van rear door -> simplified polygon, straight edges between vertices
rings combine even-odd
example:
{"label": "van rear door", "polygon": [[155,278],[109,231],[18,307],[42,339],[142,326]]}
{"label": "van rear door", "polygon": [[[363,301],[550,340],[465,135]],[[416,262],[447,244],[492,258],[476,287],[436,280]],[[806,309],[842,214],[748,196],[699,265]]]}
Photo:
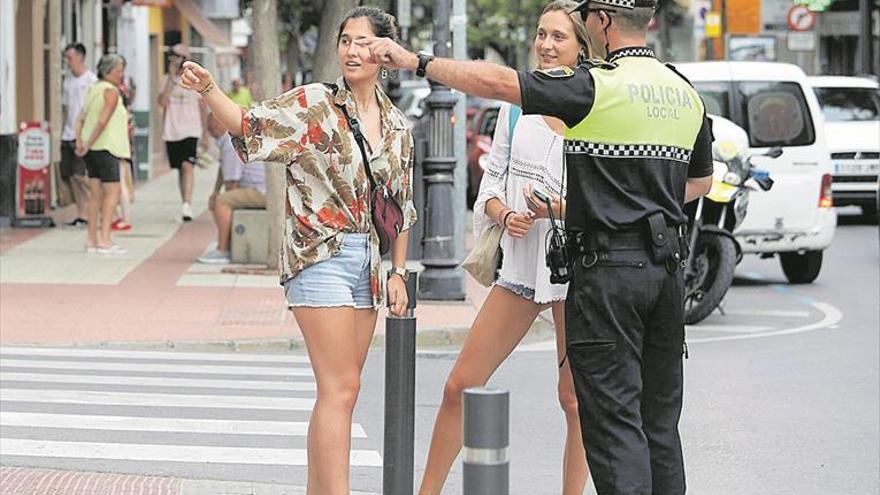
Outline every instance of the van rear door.
{"label": "van rear door", "polygon": [[782,146],[785,153],[778,159],[756,159],[756,165],[769,171],[775,183],[772,190],[766,192],[758,191],[750,195],[749,209],[743,224],[737,231],[741,233],[773,231],[779,233],[805,232],[822,224],[819,205],[823,174],[830,173],[830,159],[824,141],[824,136],[817,133],[818,104],[813,102],[817,112],[812,111],[808,99],[814,95],[805,93],[805,87],[794,81],[734,81],[726,82],[694,82],[695,87],[702,94],[708,112],[726,116],[747,131],[752,151],[762,152],[774,146]]}

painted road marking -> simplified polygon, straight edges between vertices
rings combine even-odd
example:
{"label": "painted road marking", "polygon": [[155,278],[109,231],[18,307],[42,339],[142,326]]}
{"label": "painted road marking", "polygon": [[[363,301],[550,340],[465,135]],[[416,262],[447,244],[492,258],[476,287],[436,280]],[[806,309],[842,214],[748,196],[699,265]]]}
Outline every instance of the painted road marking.
{"label": "painted road marking", "polygon": [[244,390],[279,391],[316,391],[316,386],[315,382],[301,381],[268,381],[178,378],[163,377],[119,376],[95,375],[0,372],[0,382],[25,382],[77,384],[122,385],[213,388]]}
{"label": "painted road marking", "polygon": [[313,373],[310,367],[271,367],[200,365],[196,364],[188,365],[161,363],[157,364],[135,363],[114,363],[18,359],[4,359],[0,360],[0,366],[7,367],[46,369],[120,371],[193,373],[248,375],[301,376],[312,377]]}
{"label": "painted road marking", "polygon": [[[843,317],[842,312],[832,305],[820,302],[811,302],[801,301],[820,313],[824,316],[819,322],[789,328],[773,329],[779,327],[766,327],[731,325],[705,325],[687,326],[686,331],[697,331],[701,330],[731,333],[737,333],[734,335],[725,335],[710,337],[691,337],[687,339],[687,344],[750,339],[795,334],[824,329],[834,329]],[[556,344],[554,339],[518,346],[514,351],[537,352],[556,351]],[[768,314],[762,316],[808,317],[811,312],[800,310],[790,311],[764,311]],[[445,351],[441,350],[424,350],[416,353],[423,356],[457,354],[458,350]],[[760,311],[751,311],[741,310],[743,315],[760,315]],[[734,314],[728,310],[727,314]]]}
{"label": "painted road marking", "polygon": [[288,354],[258,354],[191,352],[151,351],[135,351],[108,349],[67,348],[50,348],[3,346],[0,349],[0,358],[9,353],[11,359],[17,356],[68,357],[111,358],[169,360],[210,361],[245,362],[276,363],[283,364],[302,363],[309,364],[307,356]]}
{"label": "painted road marking", "polygon": [[[772,317],[795,318],[806,318],[810,316],[810,312],[801,310],[752,310],[739,309],[735,310],[724,310],[725,315],[738,316],[761,316]],[[700,328],[700,326],[696,326],[693,328]]]}
{"label": "painted road marking", "polygon": [[811,324],[757,334],[735,335],[688,339],[688,343],[699,343],[714,342],[732,340],[740,340],[803,333],[827,328],[837,324],[843,317],[842,312],[830,304],[818,302],[814,302],[809,305],[819,311],[824,315],[821,321]]}
{"label": "painted road marking", "polygon": [[314,405],[315,399],[307,398],[287,398],[219,395],[162,394],[53,390],[37,390],[2,388],[0,392],[0,401],[101,405],[214,408],[311,411]]}
{"label": "painted road marking", "polygon": [[[112,430],[130,432],[145,431],[175,433],[258,435],[306,436],[309,423],[304,422],[235,420],[205,419],[160,418],[127,416],[78,415],[35,413],[23,412],[0,412],[0,426],[10,427]],[[366,438],[365,430],[359,423],[353,423],[351,438]]]}
{"label": "painted road marking", "polygon": [[775,327],[765,326],[755,326],[733,325],[724,325],[722,324],[718,325],[701,324],[693,326],[687,326],[687,331],[698,331],[717,332],[740,333],[746,334],[764,332],[772,329]]}
{"label": "painted road marking", "polygon": [[[305,449],[218,447],[170,445],[153,445],[122,443],[75,442],[15,439],[5,438],[0,445],[0,456],[37,456],[43,458],[61,458],[119,460],[154,462],[220,463],[231,464],[294,466],[307,466],[307,454]],[[351,466],[364,467],[382,467],[382,458],[376,450],[352,450],[350,457]]]}

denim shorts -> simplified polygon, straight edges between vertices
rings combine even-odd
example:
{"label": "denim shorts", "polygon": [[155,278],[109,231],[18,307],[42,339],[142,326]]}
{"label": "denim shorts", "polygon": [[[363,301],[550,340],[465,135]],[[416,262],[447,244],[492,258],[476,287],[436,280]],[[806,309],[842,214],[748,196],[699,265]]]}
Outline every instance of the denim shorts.
{"label": "denim shorts", "polygon": [[344,234],[341,251],[335,256],[306,268],[284,284],[288,307],[336,307],[373,308],[373,303],[370,281],[370,242],[368,234]]}
{"label": "denim shorts", "polygon": [[496,285],[506,289],[513,293],[530,301],[534,302],[535,296],[535,291],[534,289],[500,277],[495,282]]}

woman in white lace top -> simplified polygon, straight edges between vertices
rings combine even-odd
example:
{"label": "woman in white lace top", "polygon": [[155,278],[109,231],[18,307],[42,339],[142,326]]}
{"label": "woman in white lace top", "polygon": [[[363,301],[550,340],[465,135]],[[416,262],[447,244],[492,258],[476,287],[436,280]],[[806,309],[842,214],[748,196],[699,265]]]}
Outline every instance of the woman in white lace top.
{"label": "woman in white lace top", "polygon": [[[562,495],[583,494],[587,476],[587,468],[571,371],[565,358],[564,305],[567,285],[551,285],[549,271],[545,264],[545,239],[550,227],[546,209],[530,206],[527,197],[533,189],[541,189],[557,202],[564,196],[562,136],[565,127],[560,120],[536,115],[519,116],[519,109],[505,104],[499,113],[490,154],[491,163],[486,168],[474,208],[474,235],[478,238],[494,222],[506,229],[501,242],[503,258],[499,276],[476,318],[445,386],[442,404],[437,416],[420,494],[439,494],[451,466],[461,447],[461,393],[466,388],[484,384],[521,340],[541,311],[551,307],[557,333],[557,350],[559,369],[558,395],[567,423],[562,482]],[[577,5],[572,0],[556,0],[546,7],[539,21],[534,46],[541,71],[565,66],[573,67],[588,58],[586,31],[580,18],[566,14]]]}

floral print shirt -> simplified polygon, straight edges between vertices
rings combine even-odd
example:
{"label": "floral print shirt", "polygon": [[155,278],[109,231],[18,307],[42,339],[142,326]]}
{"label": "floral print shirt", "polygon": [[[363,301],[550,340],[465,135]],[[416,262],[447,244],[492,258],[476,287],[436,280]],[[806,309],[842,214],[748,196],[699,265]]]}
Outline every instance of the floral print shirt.
{"label": "floral print shirt", "polygon": [[[232,139],[244,162],[261,161],[284,164],[286,168],[286,196],[283,244],[280,253],[281,280],[282,284],[310,266],[326,260],[340,252],[345,233],[371,233],[371,285],[374,307],[379,308],[384,301],[385,277],[380,276],[379,240],[371,221],[368,183],[361,153],[340,107],[344,105],[352,118],[359,118],[353,95],[340,77],[335,95],[332,89],[321,83],[301,86],[243,111],[242,137]],[[412,165],[414,153],[413,139],[404,116],[391,102],[385,93],[377,86],[376,91],[381,113],[382,142],[377,149],[372,149],[367,139],[364,143],[375,180],[386,184],[404,213],[404,231],[416,223],[417,215],[412,199]]]}

